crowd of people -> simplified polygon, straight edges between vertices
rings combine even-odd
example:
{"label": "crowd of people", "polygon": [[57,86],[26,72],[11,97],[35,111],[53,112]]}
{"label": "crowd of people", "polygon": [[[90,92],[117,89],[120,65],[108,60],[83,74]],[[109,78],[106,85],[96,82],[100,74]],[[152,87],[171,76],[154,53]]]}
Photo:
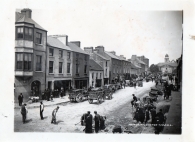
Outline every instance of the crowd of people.
{"label": "crowd of people", "polygon": [[[105,116],[101,116],[96,112],[98,111],[94,111],[95,116],[93,117],[90,113],[90,111],[88,111],[88,112],[82,115],[81,120],[81,125],[86,127],[85,128],[83,131],[85,131],[85,133],[93,133],[93,132],[95,129],[95,133],[97,133],[101,130],[104,130],[105,128],[105,122],[106,118]],[[93,129],[93,121],[95,125],[94,127],[94,130]]]}

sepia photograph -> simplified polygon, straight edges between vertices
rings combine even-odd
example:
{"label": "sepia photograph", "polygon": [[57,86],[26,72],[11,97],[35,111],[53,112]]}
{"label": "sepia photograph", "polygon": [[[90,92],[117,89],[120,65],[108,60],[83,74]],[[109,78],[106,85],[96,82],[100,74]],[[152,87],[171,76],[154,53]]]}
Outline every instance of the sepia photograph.
{"label": "sepia photograph", "polygon": [[182,134],[182,120],[182,69],[183,37],[183,11],[133,11],[110,9],[105,10],[103,6],[102,9],[84,9],[75,11],[74,9],[62,10],[50,10],[23,8],[15,11],[15,38],[14,93],[14,132],[50,132],[81,133],[86,134],[90,133],[99,134],[103,133],[110,134],[156,134],[160,135],[167,134]]}

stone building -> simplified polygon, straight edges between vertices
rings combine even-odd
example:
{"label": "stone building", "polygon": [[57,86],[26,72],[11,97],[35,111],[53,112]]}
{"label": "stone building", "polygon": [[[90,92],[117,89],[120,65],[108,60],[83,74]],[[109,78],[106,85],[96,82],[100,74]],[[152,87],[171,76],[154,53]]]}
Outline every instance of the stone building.
{"label": "stone building", "polygon": [[102,67],[96,62],[92,59],[90,59],[89,62],[89,86],[92,87],[102,87],[104,84],[104,71]]}
{"label": "stone building", "polygon": [[46,47],[47,35],[47,31],[32,19],[32,10],[30,9],[22,9],[21,12],[16,12],[15,23],[15,79],[14,83],[15,89],[14,93],[15,97],[15,101],[17,101],[17,98],[20,93],[23,93],[24,99],[24,101],[28,100],[29,96],[33,95],[35,96],[39,96],[41,99],[41,92],[45,90],[46,86],[45,82],[46,78],[45,79],[46,74],[45,70],[46,66]]}
{"label": "stone building", "polygon": [[74,88],[81,89],[85,87],[86,88],[90,87],[89,86],[89,55],[88,53],[81,49],[80,41],[76,41],[72,42],[68,42],[68,45],[72,52],[72,59],[73,57],[72,66],[72,87]]}
{"label": "stone building", "polygon": [[125,80],[129,80],[130,79],[131,69],[131,62],[125,59],[127,58],[123,56],[125,55],[121,55],[117,57],[121,60],[122,64],[122,69],[123,79]]}
{"label": "stone building", "polygon": [[160,71],[164,74],[164,73],[168,73],[168,74],[173,72],[177,67],[177,63],[175,62],[170,62],[168,54],[166,54],[164,60],[164,62],[156,64],[158,65],[156,66],[158,66]]}
{"label": "stone building", "polygon": [[108,58],[104,57],[104,56],[99,54],[97,50],[93,49],[93,47],[84,47],[84,50],[88,53],[89,53],[91,59],[92,59],[102,67],[104,71],[103,75],[104,79],[104,84],[109,84],[109,71],[110,73],[109,62],[110,62]]}
{"label": "stone building", "polygon": [[47,39],[47,52],[46,50],[47,55],[47,59],[46,80],[46,87],[52,90],[60,90],[62,89],[66,91],[66,90],[70,89],[72,80],[72,68],[73,64],[72,63],[73,59],[73,55],[71,50],[68,46],[67,44],[68,36],[64,35],[55,35],[51,36],[48,36]]}

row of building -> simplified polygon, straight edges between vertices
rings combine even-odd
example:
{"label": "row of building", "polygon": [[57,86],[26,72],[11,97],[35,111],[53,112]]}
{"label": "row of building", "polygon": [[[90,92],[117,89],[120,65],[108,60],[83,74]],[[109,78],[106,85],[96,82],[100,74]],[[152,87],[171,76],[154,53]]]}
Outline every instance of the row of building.
{"label": "row of building", "polygon": [[17,96],[22,92],[25,100],[31,95],[40,96],[41,99],[41,94],[45,89],[56,90],[60,90],[62,89],[67,90],[71,88],[76,88],[78,89],[92,87],[100,87],[105,84],[113,83],[114,81],[125,80],[130,79],[131,75],[138,75],[145,74],[149,67],[149,60],[143,56],[139,56],[133,55],[130,60],[121,55],[119,56],[113,51],[109,52],[104,50],[106,49],[102,46],[92,47],[84,47],[84,51],[81,47],[81,41],[68,41],[68,35],[54,35],[48,36],[47,31],[43,28],[31,18],[32,10],[28,9],[24,9],[20,12],[16,12],[15,27],[15,79],[14,88],[15,100],[17,100]]}

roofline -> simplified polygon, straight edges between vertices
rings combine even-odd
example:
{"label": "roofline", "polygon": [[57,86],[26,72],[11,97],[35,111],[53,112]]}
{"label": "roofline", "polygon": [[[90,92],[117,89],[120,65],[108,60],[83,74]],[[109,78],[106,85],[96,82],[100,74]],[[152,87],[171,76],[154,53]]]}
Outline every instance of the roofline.
{"label": "roofline", "polygon": [[30,24],[34,26],[34,27],[34,28],[48,32],[47,30],[41,29],[36,27],[35,28],[35,24],[30,23],[26,22],[15,22],[15,24],[22,23]]}
{"label": "roofline", "polygon": [[[103,59],[102,57],[98,55],[100,55],[100,54],[93,52],[95,54],[102,58]],[[109,59],[104,59],[105,60],[109,61]]]}
{"label": "roofline", "polygon": [[56,48],[65,50],[73,52],[70,50],[61,48],[53,46],[47,44],[47,46]]}

